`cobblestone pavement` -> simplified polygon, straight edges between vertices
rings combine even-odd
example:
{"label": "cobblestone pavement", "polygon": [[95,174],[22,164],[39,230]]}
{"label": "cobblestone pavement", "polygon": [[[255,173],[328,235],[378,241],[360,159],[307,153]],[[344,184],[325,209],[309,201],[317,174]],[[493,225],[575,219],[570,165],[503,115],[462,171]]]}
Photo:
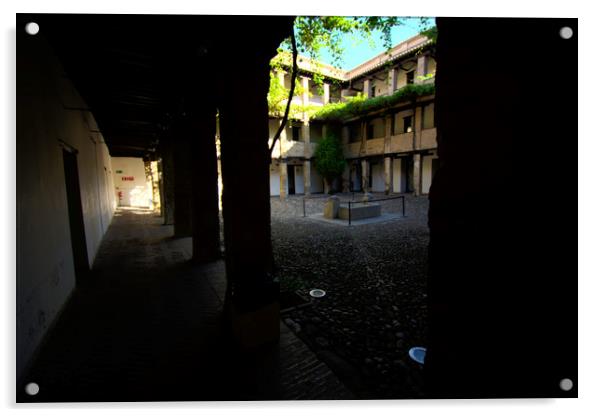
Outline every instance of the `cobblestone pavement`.
{"label": "cobblestone pavement", "polygon": [[119,209],[116,214],[99,250],[91,275],[78,287],[54,328],[50,333],[24,383],[35,382],[40,386],[40,393],[34,397],[28,397],[18,390],[18,401],[52,402],[83,401],[164,401],[273,399],[347,399],[353,397],[332,372],[301,340],[283,325],[281,343],[260,352],[239,352],[228,342],[221,319],[225,289],[225,269],[222,260],[202,267],[191,264],[191,238],[174,239],[172,227],[162,225],[161,219],[149,211]]}
{"label": "cobblestone pavement", "polygon": [[[272,197],[272,230],[275,258],[282,290],[297,290],[304,294],[314,287],[327,291],[325,297],[312,300],[310,305],[292,310],[283,314],[284,322],[313,349],[318,357],[326,362],[353,393],[359,398],[421,398],[423,394],[422,366],[409,359],[408,350],[414,346],[424,346],[426,327],[426,265],[429,234],[427,224],[428,198],[406,195],[406,217],[383,222],[349,227],[314,221],[303,217],[303,197],[291,196],[283,201]],[[321,212],[326,196],[313,197],[306,201],[306,214]],[[401,213],[400,203],[400,199],[383,202],[383,212]],[[346,201],[351,195],[342,195],[341,200]]]}

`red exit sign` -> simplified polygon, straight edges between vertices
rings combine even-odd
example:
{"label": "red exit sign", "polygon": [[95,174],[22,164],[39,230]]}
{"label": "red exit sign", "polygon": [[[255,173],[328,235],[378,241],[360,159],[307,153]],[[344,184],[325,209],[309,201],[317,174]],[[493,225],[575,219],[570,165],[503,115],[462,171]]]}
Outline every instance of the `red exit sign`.
{"label": "red exit sign", "polygon": [[121,179],[123,181],[134,181],[134,177],[132,176],[122,176]]}

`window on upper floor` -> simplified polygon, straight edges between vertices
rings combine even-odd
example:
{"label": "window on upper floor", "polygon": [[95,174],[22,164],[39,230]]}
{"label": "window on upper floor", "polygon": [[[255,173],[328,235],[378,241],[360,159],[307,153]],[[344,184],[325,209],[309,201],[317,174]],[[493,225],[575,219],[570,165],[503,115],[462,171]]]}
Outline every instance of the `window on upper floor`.
{"label": "window on upper floor", "polygon": [[406,83],[407,85],[415,83],[414,82],[414,77],[415,71],[410,71],[406,73]]}
{"label": "window on upper floor", "polygon": [[352,123],[347,126],[348,132],[349,143],[357,142],[361,141],[361,129],[359,123],[355,122],[357,123]]}
{"label": "window on upper floor", "polygon": [[406,133],[412,132],[412,116],[407,116],[403,118],[403,132]]}
{"label": "window on upper floor", "polygon": [[374,85],[372,85],[370,91],[370,95],[371,99],[372,97],[376,97],[376,86]]}
{"label": "window on upper floor", "polygon": [[[408,123],[411,128],[412,125],[413,110],[408,109],[401,111],[397,112],[393,115],[392,126],[392,135],[404,134],[408,132]],[[409,130],[411,133],[411,129]]]}
{"label": "window on upper floor", "polygon": [[367,139],[381,138],[385,136],[385,124],[383,118],[379,117],[380,118],[375,118],[369,121],[367,127]]}
{"label": "window on upper floor", "polygon": [[292,128],[292,140],[295,141],[300,141],[301,139],[301,128],[302,127],[293,125]]}

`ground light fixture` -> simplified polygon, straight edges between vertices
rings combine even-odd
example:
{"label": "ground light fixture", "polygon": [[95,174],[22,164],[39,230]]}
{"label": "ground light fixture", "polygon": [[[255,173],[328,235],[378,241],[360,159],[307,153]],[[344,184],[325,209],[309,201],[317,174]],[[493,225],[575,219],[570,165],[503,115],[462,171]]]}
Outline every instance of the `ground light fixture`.
{"label": "ground light fixture", "polygon": [[324,290],[320,289],[311,289],[309,293],[311,297],[315,298],[319,298],[324,297],[326,293]]}
{"label": "ground light fixture", "polygon": [[412,347],[409,351],[409,355],[411,359],[412,359],[416,362],[423,365],[424,363],[425,358],[426,354],[426,348],[422,347]]}

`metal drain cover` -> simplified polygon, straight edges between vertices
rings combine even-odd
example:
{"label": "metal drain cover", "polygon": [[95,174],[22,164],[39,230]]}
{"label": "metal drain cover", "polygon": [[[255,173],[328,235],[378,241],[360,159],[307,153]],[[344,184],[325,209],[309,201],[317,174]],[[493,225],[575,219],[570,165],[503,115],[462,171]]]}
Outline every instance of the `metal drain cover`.
{"label": "metal drain cover", "polygon": [[426,354],[426,348],[422,347],[414,347],[409,350],[409,356],[415,361],[421,364],[424,364],[424,362]]}
{"label": "metal drain cover", "polygon": [[309,293],[311,297],[318,298],[324,297],[326,293],[324,290],[320,289],[312,289]]}

